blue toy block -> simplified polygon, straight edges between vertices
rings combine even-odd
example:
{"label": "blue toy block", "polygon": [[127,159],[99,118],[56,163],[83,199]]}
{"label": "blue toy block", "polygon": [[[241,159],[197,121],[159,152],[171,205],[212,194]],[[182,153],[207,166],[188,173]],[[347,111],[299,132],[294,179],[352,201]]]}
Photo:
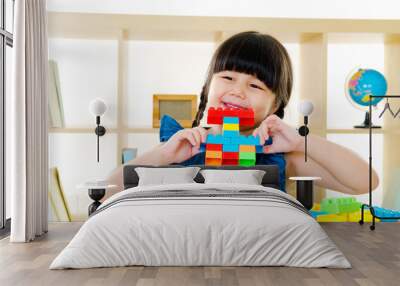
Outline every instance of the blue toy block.
{"label": "blue toy block", "polygon": [[246,136],[242,135],[239,136],[231,138],[231,143],[234,144],[243,145],[247,145],[245,144],[244,144]]}
{"label": "blue toy block", "polygon": [[263,147],[264,146],[258,145],[254,146],[256,147],[256,153],[263,153],[264,152]]}
{"label": "blue toy block", "polygon": [[206,142],[212,144],[224,144],[224,137],[221,135],[217,135],[209,134],[208,133]]}
{"label": "blue toy block", "polygon": [[224,125],[225,123],[230,124],[239,124],[239,118],[237,117],[224,117],[223,120]]}
{"label": "blue toy block", "polygon": [[235,144],[234,141],[234,137],[231,137],[223,136],[223,145],[228,144]]}
{"label": "blue toy block", "polygon": [[224,137],[236,137],[240,135],[240,132],[239,131],[227,130],[223,130],[223,133]]}
{"label": "blue toy block", "polygon": [[223,152],[239,152],[239,145],[235,144],[223,144],[222,148]]}
{"label": "blue toy block", "polygon": [[326,212],[318,210],[311,210],[309,211],[311,215],[314,219],[317,219],[318,216],[327,214]]}
{"label": "blue toy block", "polygon": [[250,135],[252,136],[249,136],[247,137],[248,143],[247,145],[258,145],[260,144],[259,141],[260,143],[260,138],[257,134],[257,136]]}
{"label": "blue toy block", "polygon": [[381,218],[381,222],[396,222],[400,220],[398,219],[384,219],[387,217],[400,217],[400,211],[390,210],[392,209],[387,209],[380,207],[378,207],[374,206],[374,209],[375,215]]}

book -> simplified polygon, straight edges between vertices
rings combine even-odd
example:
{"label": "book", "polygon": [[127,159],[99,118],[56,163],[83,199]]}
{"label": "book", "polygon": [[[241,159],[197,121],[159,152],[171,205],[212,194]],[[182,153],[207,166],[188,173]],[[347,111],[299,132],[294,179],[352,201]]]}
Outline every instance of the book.
{"label": "book", "polygon": [[50,127],[55,127],[60,128],[65,127],[63,106],[61,93],[60,89],[58,68],[57,64],[54,60],[49,60],[48,65],[48,92],[49,90],[48,99],[49,126]]}
{"label": "book", "polygon": [[48,191],[50,208],[52,212],[51,217],[57,221],[71,222],[72,218],[64,192],[62,186],[59,174],[57,167],[50,168],[49,183],[49,187]]}

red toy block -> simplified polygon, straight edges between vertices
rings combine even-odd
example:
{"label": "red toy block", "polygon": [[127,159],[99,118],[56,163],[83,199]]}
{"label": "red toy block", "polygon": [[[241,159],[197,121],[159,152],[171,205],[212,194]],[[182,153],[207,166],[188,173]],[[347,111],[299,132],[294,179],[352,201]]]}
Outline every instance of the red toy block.
{"label": "red toy block", "polygon": [[230,159],[223,159],[222,161],[222,165],[238,165],[238,160]]}
{"label": "red toy block", "polygon": [[222,163],[222,159],[214,158],[206,158],[205,161],[205,165],[214,166],[221,166]]}
{"label": "red toy block", "polygon": [[222,108],[218,108],[210,107],[208,111],[207,122],[207,124],[223,124],[223,112],[224,112]]}
{"label": "red toy block", "polygon": [[206,150],[209,151],[222,151],[222,144],[206,144]]}
{"label": "red toy block", "polygon": [[244,109],[240,110],[240,118],[254,118],[254,111],[255,110],[251,109],[247,108],[249,109]]}
{"label": "red toy block", "polygon": [[238,114],[239,109],[229,108],[227,108],[223,110],[223,117],[237,117],[239,113]]}
{"label": "red toy block", "polygon": [[222,159],[225,160],[225,159],[232,160],[238,160],[239,158],[239,152],[223,152],[222,155]]}
{"label": "red toy block", "polygon": [[254,118],[240,118],[239,121],[239,125],[242,126],[254,126],[255,122]]}
{"label": "red toy block", "polygon": [[254,112],[252,109],[248,108],[244,109],[228,108],[222,109],[224,108],[218,108],[210,107],[208,111],[207,122],[207,124],[223,124],[223,117],[238,117],[239,119],[239,124],[243,126],[253,126],[254,124]]}

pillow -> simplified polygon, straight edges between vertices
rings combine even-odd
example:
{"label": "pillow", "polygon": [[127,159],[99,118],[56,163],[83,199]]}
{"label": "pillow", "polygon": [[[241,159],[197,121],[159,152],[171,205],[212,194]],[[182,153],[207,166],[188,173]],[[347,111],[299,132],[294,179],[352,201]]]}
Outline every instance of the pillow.
{"label": "pillow", "polygon": [[154,168],[138,167],[134,169],[138,175],[139,179],[138,186],[158,185],[173,184],[195,183],[194,179],[201,168],[197,167],[172,168]]}
{"label": "pillow", "polygon": [[257,185],[261,185],[264,176],[266,172],[262,170],[224,170],[210,169],[206,169],[199,172],[204,176],[205,183],[229,183],[242,184]]}

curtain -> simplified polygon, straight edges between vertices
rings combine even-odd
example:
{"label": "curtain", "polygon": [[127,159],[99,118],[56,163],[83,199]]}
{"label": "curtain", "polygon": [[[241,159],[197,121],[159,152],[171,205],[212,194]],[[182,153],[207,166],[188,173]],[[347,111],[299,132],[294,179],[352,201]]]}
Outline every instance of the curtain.
{"label": "curtain", "polygon": [[14,37],[13,57],[14,63],[12,96],[10,104],[11,108],[8,120],[11,126],[7,133],[10,137],[9,175],[11,194],[11,242],[28,242],[47,232],[48,224],[47,219],[48,197],[48,139],[47,98],[48,94],[47,87],[48,52],[47,43],[47,23],[46,0],[20,0],[15,2]]}

